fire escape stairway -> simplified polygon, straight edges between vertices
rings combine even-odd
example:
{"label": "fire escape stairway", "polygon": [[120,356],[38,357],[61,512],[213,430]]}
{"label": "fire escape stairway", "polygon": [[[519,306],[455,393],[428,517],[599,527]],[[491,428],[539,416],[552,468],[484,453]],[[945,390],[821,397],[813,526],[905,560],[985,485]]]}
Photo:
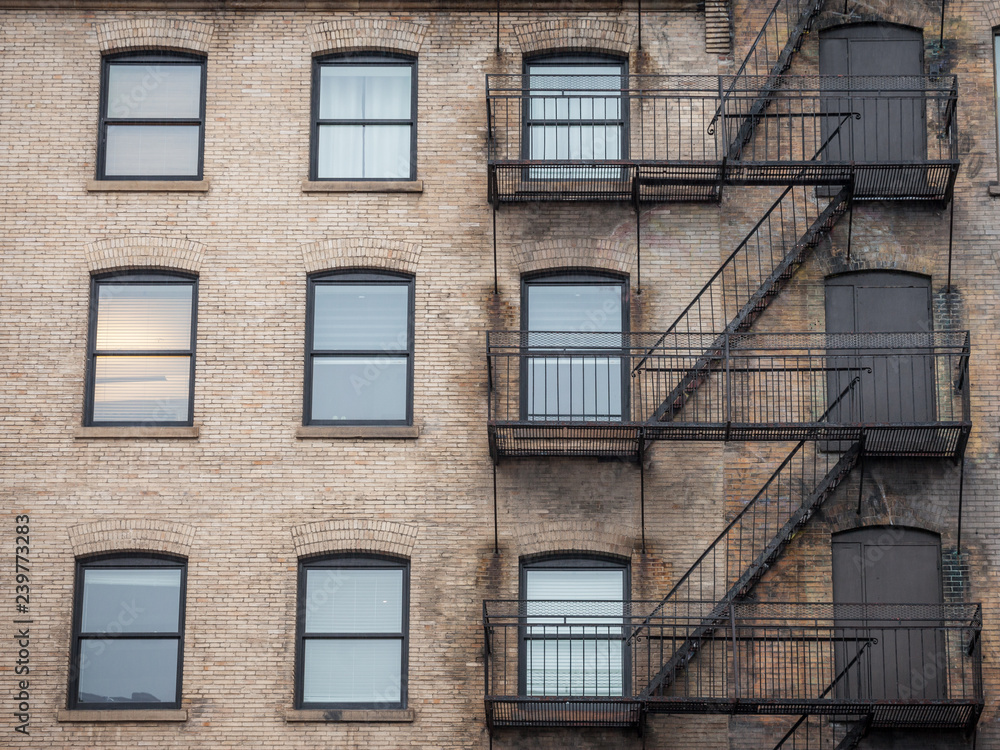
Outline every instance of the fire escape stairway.
{"label": "fire escape stairway", "polygon": [[782,553],[793,537],[810,519],[854,467],[861,455],[861,444],[857,441],[840,453],[818,449],[814,443],[802,440],[786,457],[760,490],[741,510],[649,615],[643,625],[654,619],[673,602],[706,602],[703,613],[697,614],[683,642],[663,664],[639,697],[647,700],[663,693],[697,652],[703,637],[724,622],[727,610],[732,603],[745,597]]}
{"label": "fire escape stairway", "polygon": [[[744,147],[753,136],[755,128],[768,106],[782,74],[789,68],[793,56],[800,48],[804,37],[822,8],[824,0],[776,0],[760,29],[742,63],[723,94],[724,99],[735,92],[750,102],[747,111],[737,118],[739,125],[735,127],[735,134],[728,148],[727,160],[738,160]],[[762,86],[758,89],[750,91],[746,82],[751,80],[762,81]]]}
{"label": "fire escape stairway", "polygon": [[[724,341],[729,334],[746,332],[774,300],[809,254],[833,228],[850,207],[852,190],[850,185],[843,187],[821,212],[808,186],[788,186],[651,349],[672,343],[671,337],[686,342],[687,334],[716,332],[717,336],[701,355],[696,358],[649,419],[650,423],[672,420],[724,356]],[[633,369],[633,377],[647,364],[643,357]]]}

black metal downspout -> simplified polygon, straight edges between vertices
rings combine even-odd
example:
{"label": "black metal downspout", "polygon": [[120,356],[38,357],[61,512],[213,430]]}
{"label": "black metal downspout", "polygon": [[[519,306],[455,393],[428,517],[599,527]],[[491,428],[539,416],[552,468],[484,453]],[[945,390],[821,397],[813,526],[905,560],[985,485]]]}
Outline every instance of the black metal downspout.
{"label": "black metal downspout", "polygon": [[957,534],[957,553],[960,557],[962,550],[962,531],[963,509],[964,472],[965,464],[965,456],[963,452],[960,461],[960,475],[959,484],[958,507]]}

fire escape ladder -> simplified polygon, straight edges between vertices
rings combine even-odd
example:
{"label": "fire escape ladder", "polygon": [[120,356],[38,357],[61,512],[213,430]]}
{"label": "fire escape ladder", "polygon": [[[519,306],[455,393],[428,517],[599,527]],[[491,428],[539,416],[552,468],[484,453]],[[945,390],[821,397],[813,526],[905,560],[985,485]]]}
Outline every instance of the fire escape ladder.
{"label": "fire escape ladder", "polygon": [[[742,98],[754,97],[747,111],[738,118],[741,122],[729,147],[727,160],[738,160],[744,147],[752,137],[757,123],[768,106],[782,75],[789,68],[793,54],[800,49],[803,39],[823,5],[823,0],[776,0],[771,10],[738,70],[723,95],[724,99],[735,93]],[[749,91],[747,82],[752,80],[764,82],[757,91]],[[717,119],[721,114],[724,103],[716,114]],[[782,38],[787,31],[787,37]]]}
{"label": "fire escape ladder", "polygon": [[[747,332],[776,297],[801,264],[848,210],[852,199],[852,188],[847,184],[822,211],[818,212],[806,187],[788,186],[657,342],[657,346],[669,340],[671,334],[718,333],[717,337],[694,362],[659,406],[649,422],[670,421],[707,378],[709,373],[722,357],[726,335]],[[632,370],[634,375],[646,362],[641,358]]]}
{"label": "fire escape ladder", "polygon": [[[663,665],[640,695],[645,698],[662,691],[672,683],[679,672],[697,653],[701,640],[711,631],[725,623],[726,613],[733,603],[747,596],[762,576],[774,563],[798,531],[803,527],[850,472],[861,455],[861,443],[856,441],[834,461],[835,454],[820,450],[802,440],[783,461],[756,495],[738,514],[677,583],[647,619],[655,618],[671,601],[717,601]],[[752,557],[735,581],[728,574],[729,561],[735,558],[741,562]],[[726,592],[716,600],[715,593],[720,562],[728,568],[721,587]],[[804,498],[796,509],[792,498],[797,495]],[[776,531],[764,544],[760,543],[774,527]]]}

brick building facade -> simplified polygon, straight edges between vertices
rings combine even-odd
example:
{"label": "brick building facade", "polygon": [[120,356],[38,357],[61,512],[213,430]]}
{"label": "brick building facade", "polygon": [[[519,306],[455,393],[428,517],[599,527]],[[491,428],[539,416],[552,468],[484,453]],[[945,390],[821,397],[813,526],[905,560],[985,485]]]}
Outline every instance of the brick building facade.
{"label": "brick building facade", "polygon": [[[1000,8],[995,0],[835,2],[733,0],[618,2],[450,2],[1,0],[3,225],[0,265],[0,495],[6,527],[0,660],[5,747],[377,747],[997,748],[998,521],[996,284],[1000,270],[995,44]],[[900,324],[916,299],[924,318]]]}

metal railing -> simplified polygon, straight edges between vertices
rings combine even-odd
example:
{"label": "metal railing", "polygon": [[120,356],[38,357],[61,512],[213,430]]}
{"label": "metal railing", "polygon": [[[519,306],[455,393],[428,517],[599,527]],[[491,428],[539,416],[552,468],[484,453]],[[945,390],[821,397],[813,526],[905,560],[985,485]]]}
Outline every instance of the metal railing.
{"label": "metal railing", "polygon": [[[958,161],[956,120],[957,84],[954,76],[899,76],[889,77],[793,76],[692,76],[633,75],[621,78],[621,88],[609,87],[608,77],[565,76],[562,88],[532,87],[528,75],[487,75],[489,193],[493,203],[547,200],[616,200],[642,202],[716,199],[721,184],[807,185],[844,185],[857,173],[857,196],[940,200],[951,188]],[[769,88],[767,109],[760,109],[760,91]],[[746,134],[734,151],[731,145],[738,132]]]}
{"label": "metal railing", "polygon": [[735,603],[726,608],[716,626],[700,634],[696,655],[662,689],[649,691],[649,684],[688,636],[708,602],[674,602],[666,608],[658,601],[523,601],[484,601],[483,620],[486,650],[485,695],[490,726],[566,724],[598,725],[647,712],[692,713],[759,713],[804,715],[873,714],[875,727],[958,728],[974,724],[983,705],[980,635],[983,622],[978,604],[925,604]]}
{"label": "metal railing", "polygon": [[[970,428],[968,366],[970,347],[968,332],[824,334],[796,333],[670,334],[507,331],[486,334],[489,395],[488,419],[493,455],[531,455],[531,442],[553,435],[600,441],[603,434],[629,440],[859,440],[864,433],[868,455],[958,456]],[[562,450],[566,455],[599,455]]]}
{"label": "metal railing", "polygon": [[664,339],[673,333],[744,332],[778,292],[782,283],[788,279],[805,257],[806,252],[817,244],[850,206],[850,187],[845,187],[831,200],[817,199],[808,187],[790,185],[782,193],[665,332]]}
{"label": "metal railing", "polygon": [[711,619],[738,597],[746,596],[767,567],[779,556],[785,544],[808,519],[850,471],[860,453],[856,443],[844,451],[821,449],[813,443],[800,441],[749,501],[738,497],[727,498],[727,507],[738,509],[723,530],[668,592],[661,605],[666,607],[674,600],[715,602],[704,616]]}
{"label": "metal railing", "polygon": [[[754,78],[758,83],[759,87],[755,94],[757,100],[752,111],[757,115],[766,109],[771,93],[778,84],[780,77],[790,66],[792,56],[800,47],[803,35],[823,5],[823,0],[777,0],[763,20],[756,18],[756,12],[751,4],[744,9],[744,26],[760,29],[749,48],[733,80],[724,92],[724,97],[729,95],[743,78]],[[752,137],[753,128],[759,120],[755,117],[749,119],[731,133],[730,156]],[[716,116],[722,116],[720,108]]]}

